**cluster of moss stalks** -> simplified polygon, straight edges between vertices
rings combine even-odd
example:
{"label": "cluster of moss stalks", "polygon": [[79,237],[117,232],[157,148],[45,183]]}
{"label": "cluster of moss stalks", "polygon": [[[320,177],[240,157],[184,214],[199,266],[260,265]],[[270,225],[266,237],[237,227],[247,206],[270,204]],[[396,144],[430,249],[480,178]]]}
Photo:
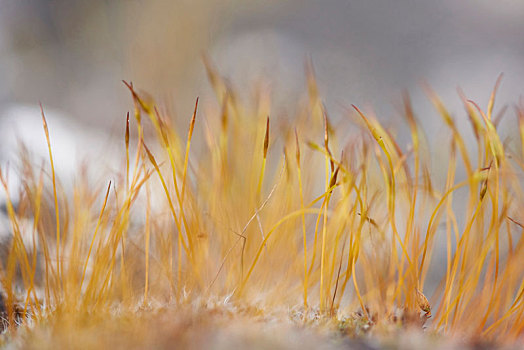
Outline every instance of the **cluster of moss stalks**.
{"label": "cluster of moss stalks", "polygon": [[[206,306],[214,299],[224,306],[255,305],[253,315],[283,308],[293,309],[292,320],[309,324],[318,317],[335,319],[347,335],[358,329],[374,328],[376,334],[408,325],[423,326],[428,332],[504,343],[522,340],[524,329],[524,257],[522,174],[524,167],[524,106],[520,105],[508,139],[502,139],[497,127],[504,114],[494,115],[496,86],[485,110],[460,94],[472,130],[469,141],[434,91],[425,89],[447,129],[433,152],[407,97],[403,100],[402,116],[411,139],[402,143],[371,114],[353,106],[336,119],[330,118],[318,94],[312,69],[308,69],[308,100],[297,108],[294,116],[272,117],[268,95],[262,91],[252,106],[246,105],[208,63],[207,71],[217,99],[199,107],[197,100],[187,133],[174,123],[167,110],[146,99],[127,81],[134,103],[134,116],[126,118],[121,171],[110,184],[89,184],[78,181],[73,194],[65,194],[53,169],[53,139],[49,139],[44,110],[41,116],[49,147],[49,162],[41,167],[27,166],[20,206],[7,205],[13,233],[7,260],[1,265],[0,276],[5,293],[4,312],[8,335],[30,334],[45,326],[53,334],[104,324],[101,320],[136,313],[135,322],[140,322],[139,310],[192,305]],[[23,245],[21,219],[32,217],[32,246]],[[138,327],[131,337],[147,337]],[[5,176],[0,177],[7,191]]]}

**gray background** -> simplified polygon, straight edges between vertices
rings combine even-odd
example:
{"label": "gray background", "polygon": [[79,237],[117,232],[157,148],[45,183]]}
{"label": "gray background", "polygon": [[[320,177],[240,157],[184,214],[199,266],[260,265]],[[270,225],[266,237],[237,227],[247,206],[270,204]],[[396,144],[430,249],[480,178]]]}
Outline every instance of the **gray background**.
{"label": "gray background", "polygon": [[499,107],[506,103],[516,103],[524,88],[524,1],[462,0],[402,0],[316,1],[312,0],[266,1],[237,1],[89,0],[0,0],[0,110],[13,103],[35,104],[39,101],[94,126],[121,128],[122,115],[130,108],[130,98],[120,79],[131,80],[140,88],[170,103],[178,114],[188,118],[196,95],[206,97],[210,93],[201,58],[201,53],[208,53],[222,73],[249,95],[256,81],[270,85],[275,99],[275,111],[293,112],[292,107],[305,90],[304,63],[308,55],[313,60],[321,92],[332,114],[338,116],[350,102],[362,106],[373,106],[382,120],[389,120],[396,113],[392,106],[405,88],[411,93],[421,119],[431,129],[434,118],[419,86],[424,79],[433,86],[455,113],[463,111],[455,90],[459,85],[484,107],[497,75],[504,71],[505,76],[499,97]]}

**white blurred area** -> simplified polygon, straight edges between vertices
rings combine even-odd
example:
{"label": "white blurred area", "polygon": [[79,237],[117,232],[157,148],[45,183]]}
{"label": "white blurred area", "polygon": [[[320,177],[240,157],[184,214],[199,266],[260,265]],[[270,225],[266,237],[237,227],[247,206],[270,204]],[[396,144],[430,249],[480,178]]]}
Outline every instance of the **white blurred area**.
{"label": "white blurred area", "polygon": [[[111,137],[102,130],[86,127],[56,110],[46,109],[44,113],[48,128],[55,171],[60,177],[61,184],[68,193],[72,191],[74,178],[82,173],[88,179],[97,179],[97,173],[104,173],[108,174],[117,170],[119,162],[118,152],[110,150],[116,148],[111,143]],[[13,202],[18,202],[17,190],[20,185],[19,178],[23,176],[19,172],[24,166],[23,162],[28,162],[37,174],[43,167],[46,173],[46,177],[50,177],[48,166],[50,158],[48,145],[44,129],[40,107],[34,106],[12,105],[5,109],[0,119],[0,138],[2,142],[0,156],[0,166],[9,179],[11,198]],[[97,169],[85,165],[97,162]],[[3,188],[0,192],[0,202],[3,190]]]}
{"label": "white blurred area", "polygon": [[[4,109],[0,119],[0,170],[7,189],[0,183],[0,246],[9,241],[12,232],[8,212],[8,208],[11,204],[16,211],[21,199],[24,185],[21,180],[33,176],[37,182],[42,173],[42,179],[47,187],[51,186],[51,180],[52,176],[49,164],[49,149],[45,134],[40,108],[36,106],[12,105]],[[75,183],[81,183],[95,188],[101,183],[105,183],[108,178],[113,178],[125,160],[121,158],[110,136],[102,130],[87,127],[55,110],[45,109],[45,113],[50,139],[57,185],[59,193],[63,192],[72,197],[74,190]],[[17,221],[26,247],[32,247],[33,221],[31,217],[22,217]],[[32,174],[26,174],[27,166],[32,170]]]}

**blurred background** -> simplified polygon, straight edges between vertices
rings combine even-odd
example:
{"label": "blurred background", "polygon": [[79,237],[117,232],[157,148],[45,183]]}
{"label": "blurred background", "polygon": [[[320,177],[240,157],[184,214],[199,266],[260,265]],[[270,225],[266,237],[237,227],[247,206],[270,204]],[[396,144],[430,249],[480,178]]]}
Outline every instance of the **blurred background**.
{"label": "blurred background", "polygon": [[[41,101],[46,110],[89,127],[76,134],[65,131],[62,162],[67,167],[75,143],[83,152],[100,146],[104,155],[111,148],[95,137],[88,138],[87,129],[114,133],[121,145],[125,114],[132,108],[130,93],[120,80],[132,81],[134,86],[170,106],[185,128],[193,110],[195,98],[200,95],[200,105],[217,104],[207,79],[202,56],[207,55],[221,74],[228,78],[246,100],[262,88],[270,92],[272,99],[272,117],[292,114],[307,91],[304,67],[308,59],[313,62],[320,93],[332,119],[344,117],[350,104],[356,104],[368,112],[373,108],[380,120],[388,126],[395,126],[400,119],[397,107],[403,90],[410,92],[416,113],[433,140],[449,140],[449,133],[425,96],[420,84],[427,81],[439,95],[462,126],[469,124],[456,90],[460,85],[467,95],[485,108],[498,75],[505,74],[498,96],[495,113],[508,104],[509,115],[500,126],[511,131],[514,120],[513,107],[524,93],[524,0],[288,0],[284,1],[194,0],[0,0],[0,161],[11,131],[1,117],[9,115],[29,139],[33,139],[27,128],[31,126],[43,139],[33,148],[43,150],[43,158],[47,157],[38,111],[35,107]],[[37,119],[21,119],[21,109]],[[60,128],[52,127],[52,132],[60,132]],[[53,143],[62,137],[52,136]],[[437,167],[443,165],[436,156]]]}
{"label": "blurred background", "polygon": [[340,114],[349,103],[373,107],[382,120],[396,113],[392,107],[405,88],[410,92],[421,119],[431,127],[431,120],[439,118],[434,114],[429,118],[429,106],[420,89],[420,82],[427,81],[441,95],[454,113],[463,111],[456,93],[459,84],[469,97],[479,102],[484,108],[498,74],[505,72],[497,106],[516,103],[524,90],[524,0],[444,0],[440,1],[402,0],[391,1],[381,0],[290,0],[286,1],[188,0],[0,0],[0,111],[10,104],[42,104],[93,126],[121,128],[122,117],[131,106],[130,95],[120,80],[132,81],[136,87],[170,103],[178,114],[189,118],[196,96],[206,97],[210,94],[201,54],[208,54],[220,72],[248,96],[261,84],[270,88],[274,99],[273,107],[276,111],[291,112],[296,100],[306,92],[304,63],[309,56],[314,64],[321,93],[332,115]]}

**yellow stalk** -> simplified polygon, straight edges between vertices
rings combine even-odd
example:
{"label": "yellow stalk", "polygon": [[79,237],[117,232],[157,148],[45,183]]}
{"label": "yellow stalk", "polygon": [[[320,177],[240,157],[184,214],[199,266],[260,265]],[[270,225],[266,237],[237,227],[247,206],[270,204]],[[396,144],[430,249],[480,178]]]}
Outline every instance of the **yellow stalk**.
{"label": "yellow stalk", "polygon": [[302,210],[297,210],[290,213],[286,215],[274,224],[272,228],[268,232],[265,238],[260,245],[258,249],[254,259],[239,289],[239,293],[243,290],[257,263],[260,257],[260,255],[267,241],[272,235],[277,228],[285,222],[298,216],[302,215],[302,213],[318,214],[320,210],[312,208],[307,207]]}
{"label": "yellow stalk", "polygon": [[151,163],[155,169],[158,175],[167,198],[169,204],[169,208],[174,219],[178,231],[178,235],[183,238],[181,238],[183,246],[187,256],[191,259],[192,256],[188,247],[185,241],[182,236],[182,232],[180,222],[178,216],[177,216],[166,184],[164,178],[154,157],[149,150],[145,144],[143,144],[144,148],[145,149]]}
{"label": "yellow stalk", "polygon": [[90,245],[83,269],[82,276],[79,286],[82,288],[83,282],[85,278],[86,274],[87,268],[91,254],[94,243],[96,240],[99,229],[102,219],[106,206],[109,195],[109,193],[111,186],[111,182],[109,182],[108,186],[104,200],[97,222],[93,236]]}
{"label": "yellow stalk", "polygon": [[182,182],[181,199],[182,203],[183,203],[186,185],[186,176],[188,165],[190,145],[191,145],[191,141],[194,128],[197,111],[199,99],[198,96],[195,103],[194,111],[191,120],[190,124],[187,138],[187,142],[184,160],[183,174],[182,178],[183,184]]}
{"label": "yellow stalk", "polygon": [[[307,241],[305,221],[305,214],[303,211],[301,217],[303,238],[304,262],[304,268],[303,287],[304,291],[303,294],[304,304],[304,308],[307,309],[308,307],[308,280],[307,257]],[[300,147],[299,143],[297,130],[295,128],[296,153],[297,173],[299,184],[300,208],[301,210],[305,210],[304,209],[303,188],[302,181],[300,159]]]}
{"label": "yellow stalk", "polygon": [[54,168],[54,163],[52,153],[50,140],[48,128],[42,105],[40,103],[40,107],[43,125],[47,143],[51,167],[53,190],[53,195],[55,208],[56,230],[56,269],[58,277],[57,283],[61,286],[61,280],[62,274],[60,266],[60,249],[61,245],[60,226],[60,220],[58,202],[56,180],[56,176]]}
{"label": "yellow stalk", "polygon": [[[150,248],[150,234],[151,226],[150,228],[151,206],[150,198],[151,198],[150,184],[146,183],[146,212],[145,235],[145,274],[144,297],[144,304],[147,304],[148,299],[149,285],[149,270]],[[180,252],[179,250],[179,255],[181,255]]]}

